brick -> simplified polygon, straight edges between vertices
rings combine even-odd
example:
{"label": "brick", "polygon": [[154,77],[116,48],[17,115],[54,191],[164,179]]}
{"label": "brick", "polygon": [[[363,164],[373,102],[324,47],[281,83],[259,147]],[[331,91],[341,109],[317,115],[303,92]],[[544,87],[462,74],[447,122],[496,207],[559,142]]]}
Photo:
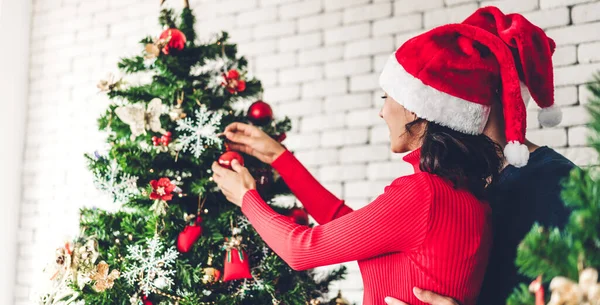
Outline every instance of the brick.
{"label": "brick", "polygon": [[339,158],[339,153],[337,149],[317,149],[317,150],[297,152],[295,155],[304,165],[309,166],[324,165],[333,164],[337,162]]}
{"label": "brick", "polygon": [[307,132],[329,130],[337,129],[345,126],[345,115],[342,113],[335,113],[337,114],[319,115],[307,117],[303,117],[301,122],[300,127],[301,132]]}
{"label": "brick", "polygon": [[590,122],[590,116],[585,107],[581,106],[574,106],[570,107],[563,107],[562,109],[563,113],[563,117],[562,121],[558,126],[564,127],[577,126],[586,124]]}
{"label": "brick", "polygon": [[342,12],[330,12],[332,13],[319,14],[319,15],[303,17],[297,20],[298,30],[299,33],[309,32],[310,31],[321,30],[331,28],[342,25]]}
{"label": "brick", "polygon": [[392,36],[384,36],[375,38],[350,42],[345,46],[344,57],[348,59],[367,55],[384,54],[389,54],[394,51],[394,40]]}
{"label": "brick", "polygon": [[304,34],[295,36],[285,37],[280,38],[278,45],[279,52],[284,52],[292,50],[314,49],[314,48],[322,45],[323,38],[321,33],[311,33],[309,34]]}
{"label": "brick", "polygon": [[253,29],[249,27],[244,27],[246,28],[239,28],[229,29],[227,30],[230,36],[231,42],[236,43],[240,43],[253,41],[254,39],[254,33]]}
{"label": "brick", "polygon": [[241,43],[238,46],[239,53],[245,56],[264,55],[268,54],[275,53],[278,44],[277,40],[273,39],[262,39],[258,41],[247,42]]}
{"label": "brick", "polygon": [[281,21],[281,22],[265,24],[260,24],[254,28],[254,37],[258,39],[284,36],[294,34],[296,26],[295,21]]}
{"label": "brick", "polygon": [[343,17],[343,23],[347,24],[366,21],[372,20],[376,20],[382,18],[391,16],[392,12],[392,3],[376,3],[378,4],[373,4],[350,8],[344,10]]}
{"label": "brick", "polygon": [[590,2],[590,0],[540,0],[540,6],[542,9],[556,7],[571,6],[571,5],[583,3]]}
{"label": "brick", "polygon": [[347,93],[347,81],[344,79],[335,79],[333,80],[328,80],[313,82],[304,83],[302,87],[302,98],[321,97],[336,94]]}
{"label": "brick", "polygon": [[557,151],[577,165],[579,166],[583,166],[596,165],[598,162],[598,153],[594,149],[587,147],[575,147],[573,148],[568,148]]}
{"label": "brick", "polygon": [[563,66],[574,64],[577,62],[577,51],[575,46],[571,45],[567,46],[557,47],[552,57],[554,67],[558,67]]}
{"label": "brick", "polygon": [[553,38],[558,45],[576,44],[588,42],[599,41],[600,39],[597,33],[600,33],[600,22],[576,25],[562,28],[551,29],[546,32],[548,36]]}
{"label": "brick", "polygon": [[387,160],[389,153],[389,146],[385,145],[364,145],[360,146],[351,146],[343,147],[340,151],[340,162],[343,164],[349,163],[364,162],[372,162],[376,161]]}
{"label": "brick", "polygon": [[262,7],[274,5],[277,5],[285,3],[290,3],[297,2],[300,0],[259,0],[259,5]]}
{"label": "brick", "polygon": [[370,129],[369,136],[369,143],[374,144],[384,143],[388,143],[390,142],[389,135],[389,130],[387,126],[375,126]]}
{"label": "brick", "polygon": [[298,61],[299,65],[302,65],[318,63],[325,63],[342,59],[344,51],[344,46],[329,46],[321,48],[309,50],[300,50],[298,54]]}
{"label": "brick", "polygon": [[336,165],[326,165],[319,168],[318,176],[321,181],[326,182],[337,182],[346,181],[361,180],[365,179],[366,175],[366,165],[362,164],[350,164],[342,166]]}
{"label": "brick", "polygon": [[534,130],[527,132],[527,138],[533,142],[539,145],[547,145],[551,147],[563,147],[567,145],[567,131],[563,128],[546,128],[538,130]]}
{"label": "brick", "polygon": [[577,56],[579,63],[587,63],[596,62],[600,61],[600,42],[596,42],[592,43],[585,43],[578,46],[577,52]]}
{"label": "brick", "polygon": [[280,18],[283,20],[316,14],[322,11],[322,0],[306,0],[298,3],[284,4],[280,6]]}
{"label": "brick", "polygon": [[[527,130],[532,130],[539,129],[541,126],[538,120],[538,109],[528,109],[527,112],[526,122]],[[530,103],[534,103],[531,100]]]}
{"label": "brick", "polygon": [[[100,40],[105,40],[109,36],[108,32],[108,26],[97,26],[99,27],[94,27],[87,29],[82,30],[77,32],[76,37],[76,41],[79,43],[83,43]],[[113,37],[117,35],[111,34],[110,36]]]}
{"label": "brick", "polygon": [[367,74],[363,75],[353,76],[350,79],[350,92],[357,92],[375,90],[381,90],[379,83],[379,73],[373,73],[371,74]]}
{"label": "brick", "polygon": [[565,106],[574,105],[577,103],[578,99],[578,94],[577,87],[575,86],[570,86],[566,87],[561,87],[555,88],[555,104],[561,106]]}
{"label": "brick", "polygon": [[329,45],[343,42],[354,41],[363,38],[367,38],[370,34],[370,24],[366,23],[361,23],[363,24],[358,24],[345,26],[337,28],[331,29],[325,31],[325,44]]}
{"label": "brick", "polygon": [[274,100],[278,101],[293,100],[299,98],[300,92],[300,85],[289,85],[287,86],[283,86],[271,88],[265,88],[264,95],[265,100]]}
{"label": "brick", "polygon": [[247,11],[258,7],[258,0],[222,0],[217,6],[217,13],[223,15],[230,15],[234,13]]}
{"label": "brick", "polygon": [[339,10],[345,8],[356,6],[363,4],[366,4],[370,2],[370,0],[342,0],[344,1],[336,0],[325,0],[324,5],[325,11],[330,11]]}
{"label": "brick", "polygon": [[419,31],[414,31],[406,33],[396,35],[395,38],[395,44],[396,46],[400,46],[402,45],[408,40],[425,32],[425,30],[417,30]]}
{"label": "brick", "polygon": [[444,0],[422,0],[418,1],[410,0],[398,0],[394,2],[394,16],[402,15],[411,13],[428,11],[430,10],[444,7]]}
{"label": "brick", "polygon": [[274,22],[277,18],[277,7],[265,7],[267,8],[262,8],[255,10],[248,11],[244,11],[237,15],[236,20],[236,24],[239,26],[250,26],[267,22]]}
{"label": "brick", "polygon": [[413,174],[414,170],[412,166],[408,163],[401,161],[388,161],[386,162],[375,162],[368,165],[367,171],[367,175],[368,179],[373,180],[382,179],[394,179],[403,176]]}
{"label": "brick", "polygon": [[595,97],[587,87],[586,85],[581,85],[577,87],[579,88],[578,89],[579,103],[584,105],[589,103],[591,99],[595,98]]}
{"label": "brick", "polygon": [[83,1],[81,2],[80,2],[77,8],[77,14],[84,14],[95,13],[109,9],[108,8],[108,1]]}
{"label": "brick", "polygon": [[334,78],[344,76],[348,76],[368,72],[370,72],[372,68],[371,65],[371,60],[368,58],[360,58],[356,59],[334,62],[326,63],[325,68],[325,74],[327,78]]}
{"label": "brick", "polygon": [[541,10],[530,12],[524,13],[523,16],[537,26],[543,29],[567,25],[570,22],[569,9],[565,7],[552,8],[554,9]]}
{"label": "brick", "polygon": [[366,128],[359,129],[346,129],[338,130],[324,131],[321,137],[321,147],[339,147],[349,145],[366,144],[368,139],[368,133]]}
{"label": "brick", "polygon": [[470,15],[478,8],[477,4],[473,3],[469,3],[458,6],[447,8],[426,11],[424,15],[424,24],[425,28],[430,28],[441,25],[456,22],[461,22]]}
{"label": "brick", "polygon": [[572,8],[571,15],[573,23],[577,24],[578,23],[583,23],[587,22],[600,21],[600,2],[595,2],[593,3],[578,5]]}
{"label": "brick", "polygon": [[373,26],[373,35],[377,37],[389,34],[396,34],[415,30],[423,28],[423,19],[422,14],[418,13],[419,14],[413,14],[401,16],[395,16],[391,18],[387,19],[379,20],[374,21]]}
{"label": "brick", "polygon": [[588,82],[592,81],[592,75],[600,69],[600,63],[595,63],[593,64],[583,64],[565,67],[556,68],[554,73],[556,86],[569,85],[574,85]]}
{"label": "brick", "polygon": [[350,95],[340,95],[330,96],[325,99],[324,108],[325,112],[330,113],[335,113],[346,110],[350,110],[364,108],[368,108],[371,106],[369,94],[354,94]]}
{"label": "brick", "polygon": [[[383,193],[384,187],[389,183],[386,181],[352,181],[344,184],[344,198],[366,198],[370,198],[375,197]],[[354,285],[350,287],[355,287]]]}
{"label": "brick", "polygon": [[379,116],[379,109],[372,108],[368,110],[360,109],[362,110],[354,110],[347,113],[345,119],[347,126],[352,127],[369,126],[382,125],[386,123]]}
{"label": "brick", "polygon": [[320,135],[317,133],[303,133],[299,134],[295,133],[293,134],[288,134],[285,144],[289,150],[290,149],[294,151],[313,150],[320,145]]}
{"label": "brick", "polygon": [[585,126],[578,126],[576,127],[572,127],[568,129],[568,145],[571,146],[586,146],[588,142],[588,139],[591,133],[589,128]]}
{"label": "brick", "polygon": [[527,12],[539,9],[538,0],[496,0],[492,1],[485,1],[481,2],[481,6],[495,6],[499,8],[506,13],[512,12],[521,13]]}
{"label": "brick", "polygon": [[324,74],[322,66],[307,66],[303,67],[287,69],[282,69],[279,73],[280,84],[287,84],[300,83],[308,81],[312,81],[322,79]]}
{"label": "brick", "polygon": [[479,0],[444,0],[445,4],[448,6],[452,6],[458,4],[473,2],[477,2]]}
{"label": "brick", "polygon": [[286,53],[276,54],[258,57],[257,56],[256,62],[256,66],[257,70],[271,70],[284,68],[291,67],[295,66],[297,60],[296,55],[292,52],[288,52]]}

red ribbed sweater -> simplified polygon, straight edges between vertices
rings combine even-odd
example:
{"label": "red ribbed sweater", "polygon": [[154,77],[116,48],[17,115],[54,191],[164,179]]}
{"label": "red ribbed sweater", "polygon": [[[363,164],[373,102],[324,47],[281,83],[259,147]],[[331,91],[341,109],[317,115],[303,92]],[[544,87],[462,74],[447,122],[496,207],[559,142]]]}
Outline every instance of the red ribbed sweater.
{"label": "red ribbed sweater", "polygon": [[391,296],[413,305],[425,304],[414,297],[411,289],[415,286],[436,292],[454,299],[465,305],[475,304],[486,268],[491,241],[491,210],[487,204],[479,201],[467,191],[454,189],[451,184],[439,177],[419,170],[420,149],[405,156],[404,160],[412,164],[415,170],[415,174],[395,179],[375,200],[363,208],[354,211],[322,186],[290,152],[286,151],[271,164],[279,173],[310,214],[320,225],[313,228],[296,224],[288,218],[273,211],[254,189],[249,191],[243,197],[242,211],[267,244],[294,269],[300,270],[357,260],[361,271],[364,285],[363,305],[384,305],[385,296]]}

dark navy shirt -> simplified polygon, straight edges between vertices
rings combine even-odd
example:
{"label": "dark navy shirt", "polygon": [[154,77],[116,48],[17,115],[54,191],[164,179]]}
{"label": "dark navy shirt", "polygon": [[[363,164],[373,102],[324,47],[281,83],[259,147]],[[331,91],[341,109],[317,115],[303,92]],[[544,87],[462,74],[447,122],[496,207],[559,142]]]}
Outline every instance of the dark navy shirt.
{"label": "dark navy shirt", "polygon": [[562,189],[561,182],[575,166],[572,162],[548,147],[540,147],[530,154],[530,158],[526,167],[518,168],[509,166],[504,169],[495,183],[490,187],[489,202],[492,208],[494,235],[493,246],[478,303],[480,305],[503,305],[508,297],[519,283],[530,283],[529,279],[518,274],[515,264],[516,254],[518,245],[536,222],[542,225],[563,228],[567,221],[569,214],[562,201],[560,195]]}

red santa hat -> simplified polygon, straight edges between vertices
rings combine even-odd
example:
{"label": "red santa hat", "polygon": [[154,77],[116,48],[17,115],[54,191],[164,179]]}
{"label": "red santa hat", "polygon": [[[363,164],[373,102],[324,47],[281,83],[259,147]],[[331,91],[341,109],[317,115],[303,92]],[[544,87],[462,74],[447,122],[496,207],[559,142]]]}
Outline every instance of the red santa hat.
{"label": "red santa hat", "polygon": [[524,144],[526,124],[526,109],[522,93],[518,70],[510,48],[499,36],[481,27],[467,24],[450,24],[436,28],[409,40],[390,57],[380,76],[380,85],[387,94],[419,117],[467,134],[481,134],[487,122],[493,101],[500,99],[502,103],[505,121],[505,132],[508,143],[504,151],[507,162],[518,167],[526,165],[529,157],[529,151]]}
{"label": "red santa hat", "polygon": [[562,121],[562,113],[560,109],[554,106],[554,89],[552,55],[555,51],[556,45],[552,39],[546,36],[544,31],[519,14],[510,14],[506,15],[496,7],[491,6],[478,9],[462,23],[479,27],[486,30],[502,39],[511,50],[518,70],[525,104],[532,97],[541,110],[538,114],[538,120],[543,127],[554,127]]}

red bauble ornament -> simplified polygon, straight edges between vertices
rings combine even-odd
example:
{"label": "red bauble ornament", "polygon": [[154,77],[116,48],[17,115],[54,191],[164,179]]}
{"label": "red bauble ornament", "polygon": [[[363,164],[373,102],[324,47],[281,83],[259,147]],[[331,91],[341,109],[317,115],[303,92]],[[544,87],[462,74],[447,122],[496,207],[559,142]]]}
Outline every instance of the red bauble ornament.
{"label": "red bauble ornament", "polygon": [[179,233],[177,241],[177,248],[179,252],[183,253],[187,253],[201,236],[202,232],[201,222],[202,220],[198,215],[194,223],[194,224],[186,226],[183,231]]}
{"label": "red bauble ornament", "polygon": [[164,54],[168,55],[171,49],[181,50],[185,47],[186,39],[185,35],[181,31],[177,29],[172,28],[166,30],[160,35],[159,39],[164,40],[169,39],[169,42],[164,46],[162,50]]}
{"label": "red bauble ornament", "polygon": [[238,161],[243,167],[244,163],[244,160],[242,156],[237,152],[233,151],[228,151],[221,155],[218,160],[219,165],[226,168],[231,169],[232,169],[231,164],[231,163],[234,159]]}
{"label": "red bauble ornament", "polygon": [[168,178],[161,178],[158,180],[153,180],[149,182],[153,190],[150,195],[150,199],[167,201],[172,199],[173,195],[172,192],[176,189],[176,185],[172,183]]}
{"label": "red bauble ornament", "polygon": [[308,214],[305,209],[295,207],[297,208],[292,208],[289,213],[288,216],[291,220],[300,225],[308,225],[309,221]]}
{"label": "red bauble ornament", "polygon": [[141,296],[143,297],[141,297],[143,305],[153,305],[153,303],[149,300],[147,296],[143,295]]}
{"label": "red bauble ornament", "polygon": [[248,257],[245,251],[241,249],[232,248],[226,252],[224,266],[224,270],[223,281],[228,281],[240,279],[252,279],[252,275],[251,275]]}
{"label": "red bauble ornament", "polygon": [[158,136],[154,136],[153,135],[152,140],[154,146],[159,146],[161,141],[160,138],[156,137]]}
{"label": "red bauble ornament", "polygon": [[248,110],[248,117],[249,121],[256,125],[265,125],[271,122],[273,118],[273,112],[269,104],[261,100],[258,100],[251,105]]}

